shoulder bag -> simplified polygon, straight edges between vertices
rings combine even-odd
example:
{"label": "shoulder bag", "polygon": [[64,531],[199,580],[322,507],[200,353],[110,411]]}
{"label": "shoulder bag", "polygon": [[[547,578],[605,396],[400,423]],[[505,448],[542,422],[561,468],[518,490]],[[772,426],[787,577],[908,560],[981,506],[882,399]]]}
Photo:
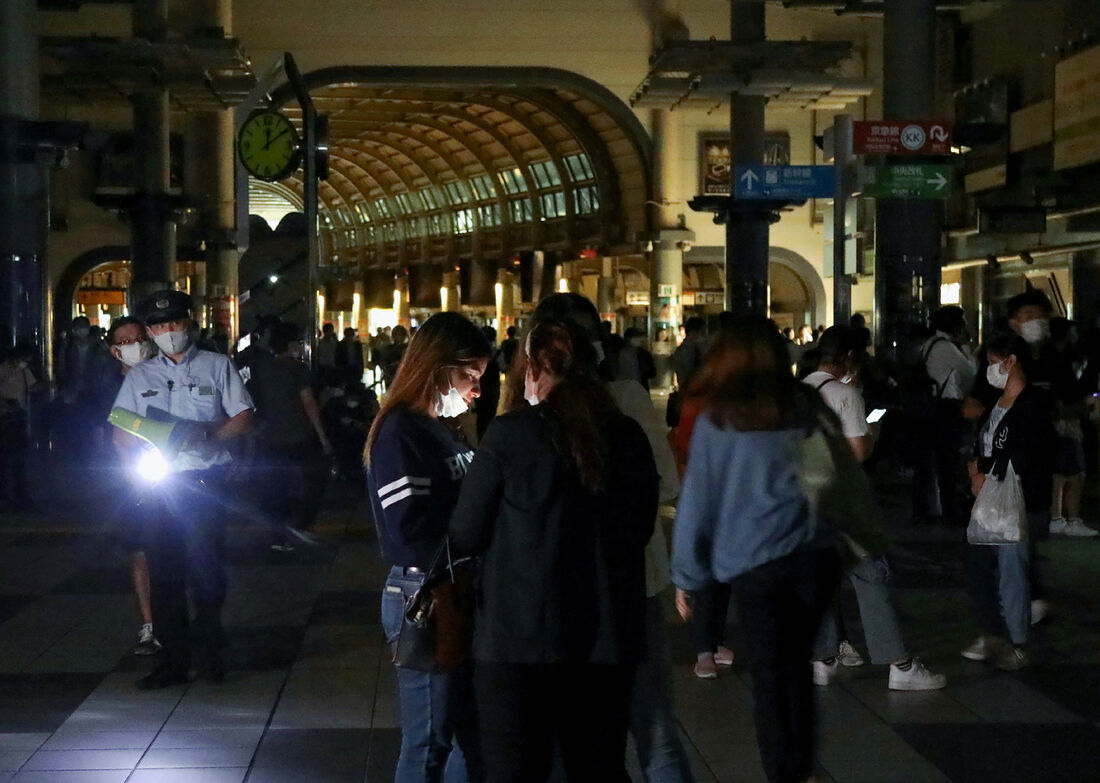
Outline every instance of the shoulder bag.
{"label": "shoulder bag", "polygon": [[474,608],[474,581],[472,569],[473,558],[452,559],[449,541],[445,536],[428,570],[424,583],[406,602],[401,628],[394,651],[393,662],[398,667],[433,673],[443,673],[454,670],[469,659],[471,650]]}

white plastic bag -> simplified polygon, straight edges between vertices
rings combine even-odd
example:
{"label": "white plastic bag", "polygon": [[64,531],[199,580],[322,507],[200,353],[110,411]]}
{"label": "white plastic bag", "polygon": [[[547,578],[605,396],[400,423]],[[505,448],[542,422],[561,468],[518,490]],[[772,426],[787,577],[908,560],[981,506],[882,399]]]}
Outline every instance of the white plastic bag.
{"label": "white plastic bag", "polygon": [[1028,534],[1026,508],[1020,479],[1009,462],[1004,480],[999,480],[991,471],[987,476],[973,506],[967,532],[967,541],[972,544],[1012,544],[1026,542]]}

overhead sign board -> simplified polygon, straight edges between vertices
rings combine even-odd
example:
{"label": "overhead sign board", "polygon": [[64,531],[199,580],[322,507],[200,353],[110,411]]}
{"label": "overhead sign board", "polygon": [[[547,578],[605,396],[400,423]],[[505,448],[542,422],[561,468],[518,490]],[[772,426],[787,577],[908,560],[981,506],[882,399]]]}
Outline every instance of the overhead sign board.
{"label": "overhead sign board", "polygon": [[951,123],[935,121],[855,121],[853,125],[853,152],[858,155],[948,155],[951,151]]}
{"label": "overhead sign board", "polygon": [[1100,77],[1100,46],[1095,46],[1059,62],[1055,67],[1053,168],[1058,171],[1100,161]]}
{"label": "overhead sign board", "polygon": [[864,171],[862,192],[864,196],[883,198],[945,199],[951,196],[953,174],[952,167],[947,164],[915,164],[911,165],[892,165],[867,167]]}
{"label": "overhead sign board", "polygon": [[811,198],[830,198],[834,196],[835,174],[833,166],[790,166],[738,165],[735,169],[736,178],[735,197],[741,199],[803,200]]}

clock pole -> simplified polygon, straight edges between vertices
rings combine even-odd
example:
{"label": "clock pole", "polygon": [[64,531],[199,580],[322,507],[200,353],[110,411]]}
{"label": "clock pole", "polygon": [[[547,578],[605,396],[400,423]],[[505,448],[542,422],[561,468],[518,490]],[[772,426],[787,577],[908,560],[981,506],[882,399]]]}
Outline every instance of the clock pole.
{"label": "clock pole", "polygon": [[284,69],[302,110],[303,126],[304,211],[308,228],[308,288],[306,296],[308,340],[307,349],[311,363],[316,344],[319,320],[324,315],[318,312],[317,292],[319,283],[318,180],[328,172],[322,170],[320,155],[327,151],[326,143],[319,132],[326,124],[317,114],[313,103],[292,55],[288,51],[284,56]]}

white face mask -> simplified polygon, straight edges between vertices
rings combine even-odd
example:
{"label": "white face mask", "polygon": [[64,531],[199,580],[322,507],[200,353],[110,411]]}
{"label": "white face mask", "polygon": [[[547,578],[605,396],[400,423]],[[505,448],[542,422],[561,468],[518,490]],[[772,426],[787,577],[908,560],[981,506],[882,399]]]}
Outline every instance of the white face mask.
{"label": "white face mask", "polygon": [[1020,334],[1025,341],[1030,344],[1034,344],[1042,342],[1050,337],[1050,331],[1049,322],[1045,319],[1033,319],[1020,325]]}
{"label": "white face mask", "polygon": [[132,367],[150,358],[155,355],[155,349],[149,342],[145,341],[135,342],[124,345],[116,346],[120,354],[119,358],[127,367]]}
{"label": "white face mask", "polygon": [[351,398],[346,401],[347,407],[352,408],[357,408],[360,404],[358,399]]}
{"label": "white face mask", "polygon": [[1003,390],[1006,386],[1008,378],[1008,374],[1002,370],[1002,363],[988,365],[986,373],[986,380],[992,387]]}
{"label": "white face mask", "polygon": [[157,335],[153,335],[153,339],[158,348],[167,355],[177,355],[182,353],[191,345],[191,337],[187,330],[181,330],[177,331],[169,331]]}
{"label": "white face mask", "polygon": [[435,409],[438,416],[446,418],[452,418],[460,415],[468,410],[469,406],[455,387],[451,386],[446,394],[439,394],[436,404]]}
{"label": "white face mask", "polygon": [[540,404],[540,400],[538,396],[536,384],[532,381],[530,371],[525,375],[524,388],[524,399],[532,406],[536,406]]}

